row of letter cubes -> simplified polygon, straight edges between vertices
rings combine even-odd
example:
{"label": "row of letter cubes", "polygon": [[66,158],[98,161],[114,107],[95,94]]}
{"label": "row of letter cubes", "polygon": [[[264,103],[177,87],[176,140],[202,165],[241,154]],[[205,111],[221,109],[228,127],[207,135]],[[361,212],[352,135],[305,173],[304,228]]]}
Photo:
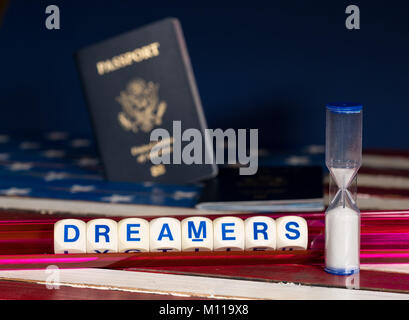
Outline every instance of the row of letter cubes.
{"label": "row of letter cubes", "polygon": [[275,220],[265,216],[257,216],[248,218],[244,221],[238,217],[226,216],[213,220],[203,217],[189,217],[181,221],[171,217],[156,218],[150,221],[139,218],[127,218],[117,222],[110,219],[96,219],[86,222],[76,219],[66,219],[58,221],[54,226],[54,247],[55,253],[103,253],[120,252],[129,253],[134,252],[201,251],[284,250],[307,250],[308,232],[306,220],[297,216],[284,216]]}

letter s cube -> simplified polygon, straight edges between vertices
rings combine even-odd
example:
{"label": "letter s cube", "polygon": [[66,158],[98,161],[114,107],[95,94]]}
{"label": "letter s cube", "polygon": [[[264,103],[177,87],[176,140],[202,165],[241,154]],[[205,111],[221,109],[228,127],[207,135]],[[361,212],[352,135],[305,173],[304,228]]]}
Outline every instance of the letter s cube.
{"label": "letter s cube", "polygon": [[86,222],[76,219],[63,219],[55,223],[54,228],[54,251],[56,254],[65,253],[86,253]]}
{"label": "letter s cube", "polygon": [[306,250],[308,243],[308,229],[306,220],[304,218],[297,216],[284,216],[276,219],[277,245],[277,250]]}
{"label": "letter s cube", "polygon": [[117,222],[113,220],[109,219],[94,219],[87,222],[87,253],[113,253],[118,252],[118,237]]}
{"label": "letter s cube", "polygon": [[276,248],[276,225],[275,220],[271,218],[266,216],[255,216],[246,219],[244,223],[245,227],[245,251],[252,251],[275,250]]}
{"label": "letter s cube", "polygon": [[205,217],[190,217],[185,219],[181,221],[182,241],[182,251],[213,251],[213,224],[211,220]]}

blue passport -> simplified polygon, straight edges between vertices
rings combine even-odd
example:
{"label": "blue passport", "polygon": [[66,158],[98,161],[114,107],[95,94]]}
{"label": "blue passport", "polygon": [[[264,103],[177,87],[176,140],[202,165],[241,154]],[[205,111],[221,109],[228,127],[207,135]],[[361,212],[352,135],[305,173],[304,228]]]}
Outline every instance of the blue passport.
{"label": "blue passport", "polygon": [[[173,134],[174,122],[181,123],[181,132],[192,128],[200,130],[202,137],[207,126],[180,24],[177,19],[168,18],[80,50],[74,55],[93,125],[98,147],[106,179],[113,181],[138,182],[149,181],[163,183],[193,183],[216,176],[218,167],[214,164],[199,163],[186,165],[183,161],[173,162],[173,154],[180,151],[174,148],[174,141],[181,138]],[[170,154],[171,163],[166,164],[153,164],[149,154],[155,143],[151,139],[151,131],[158,128],[166,129],[170,136],[168,140],[162,142],[166,144],[164,150]],[[188,142],[179,141],[181,151]]]}

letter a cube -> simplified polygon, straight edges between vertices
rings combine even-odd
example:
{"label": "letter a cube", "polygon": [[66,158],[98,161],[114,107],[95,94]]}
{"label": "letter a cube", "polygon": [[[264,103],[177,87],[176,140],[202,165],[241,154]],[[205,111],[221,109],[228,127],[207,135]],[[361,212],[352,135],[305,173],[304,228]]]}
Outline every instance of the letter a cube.
{"label": "letter a cube", "polygon": [[150,251],[153,252],[181,251],[181,225],[179,220],[174,218],[164,217],[162,218],[157,218],[150,221]]}

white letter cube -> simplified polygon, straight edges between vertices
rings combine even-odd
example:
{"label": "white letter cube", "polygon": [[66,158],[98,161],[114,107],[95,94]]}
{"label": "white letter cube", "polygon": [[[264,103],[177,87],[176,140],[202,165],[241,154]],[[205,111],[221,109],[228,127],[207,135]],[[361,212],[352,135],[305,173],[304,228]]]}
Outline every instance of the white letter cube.
{"label": "white letter cube", "polygon": [[304,218],[296,216],[284,216],[276,219],[277,241],[276,245],[278,250],[306,250],[308,243],[308,229],[306,220]]}
{"label": "white letter cube", "polygon": [[149,223],[147,220],[138,218],[128,218],[122,220],[118,222],[118,252],[130,253],[135,252],[149,252],[149,242],[150,238],[149,227]]}
{"label": "white letter cube", "polygon": [[226,216],[218,218],[213,221],[213,230],[214,240],[213,245],[214,251],[240,251],[244,250],[245,234],[244,229],[244,225],[243,220],[237,217]]}
{"label": "white letter cube", "polygon": [[245,250],[250,251],[276,250],[276,224],[273,218],[262,216],[254,216],[246,219],[244,223],[245,227]]}
{"label": "white letter cube", "polygon": [[182,251],[213,251],[213,225],[211,220],[207,218],[203,217],[190,217],[185,219],[181,221],[182,241]]}
{"label": "white letter cube", "polygon": [[86,222],[76,219],[64,219],[56,222],[54,226],[54,251],[56,254],[63,253],[86,253]]}
{"label": "white letter cube", "polygon": [[118,237],[117,222],[113,220],[109,219],[94,219],[87,222],[87,253],[113,253],[118,252]]}
{"label": "white letter cube", "polygon": [[181,225],[179,220],[174,218],[164,217],[162,218],[157,218],[150,221],[150,251],[153,252],[181,251]]}

